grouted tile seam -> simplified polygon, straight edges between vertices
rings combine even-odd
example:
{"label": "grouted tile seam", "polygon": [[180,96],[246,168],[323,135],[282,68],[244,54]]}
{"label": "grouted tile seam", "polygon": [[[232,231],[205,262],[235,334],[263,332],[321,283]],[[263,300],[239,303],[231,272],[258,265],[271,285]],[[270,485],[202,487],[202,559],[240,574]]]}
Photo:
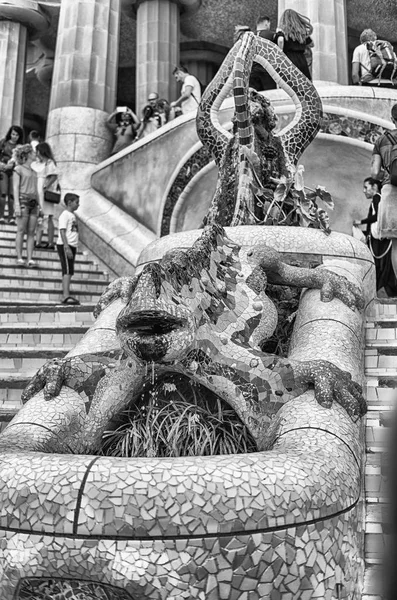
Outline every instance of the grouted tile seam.
{"label": "grouted tile seam", "polygon": [[314,430],[321,431],[330,435],[334,437],[343,443],[349,450],[353,456],[359,470],[361,472],[361,467],[355,453],[348,443],[343,439],[339,436],[333,432],[319,427],[306,426],[302,427],[292,428],[287,431],[283,432],[276,437],[273,443],[273,446],[279,439],[293,431]]}
{"label": "grouted tile seam", "polygon": [[[358,497],[348,506],[336,512],[313,519],[303,521],[287,523],[282,525],[258,529],[249,529],[241,531],[235,531],[195,534],[166,535],[160,536],[107,535],[103,533],[94,535],[90,535],[75,533],[57,533],[53,532],[29,530],[17,528],[0,527],[0,532],[4,532],[17,533],[23,535],[36,535],[41,537],[46,536],[54,539],[95,540],[99,541],[103,540],[118,541],[152,541],[150,542],[173,540],[177,541],[184,540],[207,539],[230,538],[243,538],[255,535],[264,535],[270,533],[281,531],[286,531],[319,523],[324,523],[348,513],[354,509],[362,499],[359,494]],[[94,457],[93,463],[101,457]],[[92,465],[88,465],[87,472],[88,472]],[[82,486],[85,480],[83,477]]]}
{"label": "grouted tile seam", "polygon": [[[13,427],[17,427],[21,425],[28,425],[41,428],[48,432],[53,433],[51,429],[42,424],[27,421],[25,422],[22,421],[17,423],[12,423],[7,427],[9,428]],[[74,454],[73,450],[63,441],[61,440],[57,434],[56,434],[60,441],[61,445],[63,445],[67,448],[71,454]]]}
{"label": "grouted tile seam", "polygon": [[336,319],[327,317],[319,317],[309,321],[305,321],[302,325],[299,325],[299,327],[298,331],[302,330],[305,327],[310,324],[315,323],[321,321],[325,321],[334,322],[345,327],[351,331],[357,339],[357,340],[361,341],[360,337],[348,324]]}
{"label": "grouted tile seam", "polygon": [[99,456],[95,456],[88,465],[85,472],[81,482],[80,488],[79,488],[74,512],[75,512],[73,523],[73,536],[77,536],[79,518],[80,514],[81,506],[86,482],[94,464],[102,457]]}

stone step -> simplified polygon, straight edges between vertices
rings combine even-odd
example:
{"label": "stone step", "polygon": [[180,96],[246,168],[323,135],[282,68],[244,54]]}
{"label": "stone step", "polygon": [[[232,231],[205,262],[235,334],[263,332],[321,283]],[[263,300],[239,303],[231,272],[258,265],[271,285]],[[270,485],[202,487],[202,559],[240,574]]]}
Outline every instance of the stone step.
{"label": "stone step", "polygon": [[28,346],[12,347],[0,347],[0,374],[7,373],[19,372],[24,374],[33,372],[34,374],[46,361],[56,358],[62,358],[72,349],[72,345],[63,347],[54,346],[32,347]]}
{"label": "stone step", "polygon": [[365,496],[367,504],[378,504],[387,502],[388,493],[387,488],[387,478],[385,471],[387,466],[384,453],[377,452],[375,453],[371,453],[366,455],[365,475]]}
{"label": "stone step", "polygon": [[383,568],[379,566],[374,565],[372,566],[368,566],[365,570],[364,582],[362,600],[383,600],[383,587],[385,575]]}
{"label": "stone step", "polygon": [[[5,287],[10,288],[17,286],[23,286],[26,290],[30,288],[41,288],[45,289],[50,288],[60,289],[61,287],[62,279],[60,274],[56,277],[38,276],[35,269],[27,273],[25,269],[25,275],[4,276],[0,275],[0,289]],[[87,279],[79,277],[72,277],[72,283],[74,290],[86,291],[90,293],[101,293],[107,288],[107,282],[94,279]]]}
{"label": "stone step", "polygon": [[365,390],[367,402],[369,407],[378,407],[379,411],[381,406],[393,407],[397,406],[397,391],[393,387],[385,386],[379,386],[379,382],[378,379],[374,379],[370,378],[372,379],[367,380],[366,391]]}
{"label": "stone step", "polygon": [[9,415],[13,416],[19,409],[22,405],[21,400],[21,395],[26,386],[38,369],[33,369],[35,370],[23,373],[12,371],[14,372],[0,372],[0,406],[3,415]]}
{"label": "stone step", "polygon": [[[4,277],[11,275],[15,275],[26,276],[27,272],[30,275],[34,273],[37,276],[61,278],[61,270],[59,260],[57,265],[54,268],[42,262],[37,269],[28,271],[26,267],[20,267],[13,262],[8,264],[1,263],[0,272]],[[96,265],[83,265],[75,264],[75,273],[74,277],[83,277],[89,279],[95,279],[103,281],[106,283],[109,281],[109,275],[107,272],[99,270]]]}
{"label": "stone step", "polygon": [[366,526],[370,528],[381,524],[384,528],[384,532],[387,533],[389,527],[390,519],[390,508],[389,504],[385,503],[373,503],[371,502],[366,505]]}
{"label": "stone step", "polygon": [[367,378],[375,379],[375,378],[379,381],[385,381],[380,387],[391,387],[391,385],[388,385],[387,382],[392,382],[397,380],[397,368],[391,368],[393,367],[386,368],[370,367],[365,368],[365,374]]}
{"label": "stone step", "polygon": [[[58,255],[53,252],[41,252],[39,257],[35,252],[34,258],[39,264],[40,269],[44,267],[60,270],[60,263]],[[85,267],[89,266],[93,271],[97,270],[101,270],[99,266],[86,256],[82,254],[76,257],[75,265],[80,265]],[[9,265],[15,267],[17,266],[16,261],[16,256],[10,256],[10,255],[0,251],[0,264],[2,268],[5,265]]]}
{"label": "stone step", "polygon": [[7,345],[7,347],[24,346],[38,346],[42,345],[57,346],[73,346],[77,344],[87,330],[89,326],[76,323],[71,325],[67,324],[63,325],[59,323],[35,323],[17,322],[15,323],[0,323],[0,345]]}
{"label": "stone step", "polygon": [[388,338],[378,336],[373,339],[366,339],[366,353],[368,350],[372,353],[375,349],[379,354],[384,354],[397,355],[397,342],[396,335],[397,329],[389,330],[391,329],[381,329],[377,330],[374,330],[380,333],[393,331],[393,336],[387,337]]}
{"label": "stone step", "polygon": [[[0,240],[1,242],[14,243],[15,241],[15,237],[16,231],[7,230],[7,231],[0,229]],[[42,242],[46,242],[48,241],[48,237],[47,232],[44,232],[42,236]],[[56,228],[54,238],[54,239],[56,243],[58,233]]]}
{"label": "stone step", "polygon": [[[57,249],[43,249],[35,248],[33,254],[36,259],[44,258],[47,256],[52,256],[58,259],[58,254]],[[4,253],[10,256],[15,256],[15,246],[0,240],[0,253]],[[80,250],[76,251],[76,258],[87,255],[87,252]],[[23,249],[23,254],[26,254],[26,244],[24,244]]]}
{"label": "stone step", "polygon": [[[61,300],[62,292],[60,288],[52,288],[54,289],[29,286],[29,287],[13,285],[8,287],[2,286],[0,280],[0,291],[1,301],[11,303],[15,300],[19,301],[24,300],[30,301],[32,303],[39,303],[50,301],[58,304]],[[71,286],[71,295],[76,297],[81,302],[95,303],[100,297],[102,292],[75,290],[72,281]]]}
{"label": "stone step", "polygon": [[364,545],[365,549],[364,554],[365,560],[367,564],[378,565],[384,564],[385,558],[389,552],[390,542],[390,535],[382,534],[384,533],[380,531],[378,532],[365,533],[364,538]]}
{"label": "stone step", "polygon": [[380,426],[375,422],[370,421],[366,426],[366,446],[367,452],[384,452],[388,450],[390,439],[390,429],[387,427]]}
{"label": "stone step", "polygon": [[47,325],[52,323],[64,326],[76,325],[88,327],[94,323],[93,311],[95,307],[95,303],[76,306],[57,304],[46,305],[38,304],[17,304],[14,300],[11,305],[9,302],[1,304],[0,300],[0,323],[4,325],[14,323],[22,324],[29,323],[38,326]]}

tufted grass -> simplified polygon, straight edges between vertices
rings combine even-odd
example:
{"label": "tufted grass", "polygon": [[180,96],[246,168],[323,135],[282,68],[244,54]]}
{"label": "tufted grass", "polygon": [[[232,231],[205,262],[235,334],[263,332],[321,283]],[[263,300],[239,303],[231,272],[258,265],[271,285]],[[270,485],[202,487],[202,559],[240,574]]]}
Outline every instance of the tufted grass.
{"label": "tufted grass", "polygon": [[102,453],[108,456],[123,457],[162,457],[201,456],[255,452],[257,448],[250,433],[232,408],[225,402],[204,387],[193,383],[186,377],[180,375],[164,376],[154,383],[150,390],[144,393],[136,404],[132,406],[120,416],[121,421],[113,431],[104,432]]}

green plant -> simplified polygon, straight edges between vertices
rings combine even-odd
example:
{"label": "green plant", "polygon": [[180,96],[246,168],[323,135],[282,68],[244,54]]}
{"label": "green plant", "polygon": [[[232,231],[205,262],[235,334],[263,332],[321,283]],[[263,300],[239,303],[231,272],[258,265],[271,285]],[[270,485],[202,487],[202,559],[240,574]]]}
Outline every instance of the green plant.
{"label": "green plant", "polygon": [[245,426],[231,407],[213,393],[202,386],[194,383],[185,376],[177,374],[168,374],[155,382],[151,389],[143,393],[138,401],[120,416],[121,421],[113,431],[104,432],[102,453],[109,456],[136,457],[168,457],[231,454],[252,452],[257,450],[254,440]]}
{"label": "green plant", "polygon": [[329,210],[334,210],[334,203],[330,194],[324,187],[318,186],[314,189],[304,186],[303,175],[304,169],[303,165],[299,165],[293,177],[270,178],[271,182],[276,185],[275,190],[271,187],[262,188],[253,167],[252,171],[254,176],[252,188],[257,206],[261,209],[262,219],[256,218],[257,224],[268,225],[283,225],[308,227],[322,229],[326,235],[330,235],[329,217],[326,209],[319,204],[319,200]]}

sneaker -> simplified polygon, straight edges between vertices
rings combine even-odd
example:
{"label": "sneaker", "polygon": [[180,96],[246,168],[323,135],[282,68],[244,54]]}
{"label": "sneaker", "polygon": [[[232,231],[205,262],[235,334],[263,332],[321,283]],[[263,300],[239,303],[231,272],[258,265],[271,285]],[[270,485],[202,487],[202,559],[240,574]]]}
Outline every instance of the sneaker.
{"label": "sneaker", "polygon": [[14,217],[13,217],[9,219],[8,224],[15,225],[16,223],[16,221]]}
{"label": "sneaker", "polygon": [[37,262],[33,260],[29,260],[27,264],[28,268],[38,268],[38,264]]}
{"label": "sneaker", "polygon": [[16,265],[23,266],[25,267],[26,265],[26,263],[24,259],[17,259],[16,263],[18,264]]}
{"label": "sneaker", "polygon": [[4,218],[0,218],[0,224],[6,224],[6,219]]}

